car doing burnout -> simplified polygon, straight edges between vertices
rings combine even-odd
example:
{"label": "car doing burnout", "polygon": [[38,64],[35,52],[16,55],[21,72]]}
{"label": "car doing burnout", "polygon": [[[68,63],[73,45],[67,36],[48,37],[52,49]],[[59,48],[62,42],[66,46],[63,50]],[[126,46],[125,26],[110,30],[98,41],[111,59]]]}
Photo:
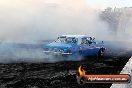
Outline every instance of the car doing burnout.
{"label": "car doing burnout", "polygon": [[87,56],[91,56],[95,55],[99,57],[103,55],[105,49],[104,46],[103,41],[101,42],[97,42],[96,43],[95,38],[89,37],[85,35],[63,35],[59,37],[58,36],[57,40],[56,40],[53,42],[48,44],[44,47],[44,51],[43,52],[47,54],[64,56],[68,57],[69,56],[82,56],[86,57]]}

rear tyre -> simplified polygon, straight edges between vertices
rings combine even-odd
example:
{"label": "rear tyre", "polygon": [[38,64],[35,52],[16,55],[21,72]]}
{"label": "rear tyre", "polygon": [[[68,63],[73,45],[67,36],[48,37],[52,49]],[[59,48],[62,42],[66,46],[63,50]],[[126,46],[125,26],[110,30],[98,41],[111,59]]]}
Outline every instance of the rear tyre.
{"label": "rear tyre", "polygon": [[102,49],[101,48],[98,52],[98,59],[101,59],[102,58],[104,54],[104,50]]}

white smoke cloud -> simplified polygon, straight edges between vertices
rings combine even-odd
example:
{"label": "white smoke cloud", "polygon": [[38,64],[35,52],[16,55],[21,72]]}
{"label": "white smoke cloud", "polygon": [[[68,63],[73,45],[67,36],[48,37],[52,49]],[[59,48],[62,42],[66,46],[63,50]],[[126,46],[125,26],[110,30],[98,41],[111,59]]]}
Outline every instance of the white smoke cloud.
{"label": "white smoke cloud", "polygon": [[103,40],[108,38],[112,35],[110,35],[108,30],[109,30],[107,22],[102,21],[99,17],[100,11],[91,8],[85,4],[85,0],[0,0],[0,41],[2,42],[0,45],[0,58],[1,56],[0,62],[4,62],[25,61],[35,61],[41,62],[41,61],[45,62],[49,61],[50,62],[59,61],[54,58],[49,59],[42,53],[42,49],[38,48],[39,49],[35,49],[29,48],[31,49],[16,47],[18,46],[11,45],[7,43],[3,43],[6,41],[15,42],[30,43],[39,41],[43,40],[54,39],[58,36],[64,34],[85,34],[89,36],[94,36],[95,38],[99,38]]}
{"label": "white smoke cloud", "polygon": [[101,36],[103,33],[103,35],[107,35],[107,29],[108,29],[107,25],[108,24],[101,21],[98,16],[100,12],[91,8],[86,5],[84,0],[36,0],[0,0],[0,40],[2,41],[25,42],[29,42],[42,40],[53,39],[58,36],[62,34],[85,34],[91,36],[95,36],[103,38],[107,36]]}

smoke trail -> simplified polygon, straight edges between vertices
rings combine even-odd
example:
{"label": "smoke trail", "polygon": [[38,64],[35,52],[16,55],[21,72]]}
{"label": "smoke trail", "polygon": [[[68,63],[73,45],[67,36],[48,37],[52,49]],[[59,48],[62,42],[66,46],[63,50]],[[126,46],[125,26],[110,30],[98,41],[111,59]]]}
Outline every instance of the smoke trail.
{"label": "smoke trail", "polygon": [[16,43],[18,44],[14,43],[1,43],[0,46],[0,63],[13,63],[28,62],[32,62],[32,63],[36,62],[34,63],[39,62],[39,63],[42,62],[44,63],[51,62],[49,63],[59,61],[65,60],[61,58],[55,58],[51,55],[47,55],[43,53],[43,49],[41,48],[41,44],[20,44]]}

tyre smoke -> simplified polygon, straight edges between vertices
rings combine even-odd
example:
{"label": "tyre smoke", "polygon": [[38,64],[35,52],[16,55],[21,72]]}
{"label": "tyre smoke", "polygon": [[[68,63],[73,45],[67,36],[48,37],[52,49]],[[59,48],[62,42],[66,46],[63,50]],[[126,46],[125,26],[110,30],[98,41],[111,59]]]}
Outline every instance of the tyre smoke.
{"label": "tyre smoke", "polygon": [[[99,16],[101,12],[100,10],[89,7],[85,2],[85,0],[33,0],[0,0],[0,43],[1,41],[0,48],[0,62],[17,62],[21,61],[38,62],[47,62],[56,61],[54,58],[48,59],[42,52],[42,48],[26,48],[28,47],[23,48],[19,47],[15,44],[15,45],[12,43],[17,43],[26,44],[24,43],[32,44],[39,43],[44,40],[53,40],[57,38],[55,37],[65,34],[83,34],[94,37],[98,39],[105,40],[109,40],[109,38],[113,35],[109,34],[109,30],[110,30],[107,22],[103,21],[102,20]],[[61,59],[57,60],[57,61],[61,61],[59,60]]]}
{"label": "tyre smoke", "polygon": [[[107,30],[108,28],[107,23],[102,21],[99,17],[100,11],[98,10],[93,9],[87,6],[84,0],[37,0],[11,0],[0,0],[0,39],[1,41],[20,42],[26,42],[30,43],[43,40],[54,39],[58,36],[64,34],[85,34],[89,36],[94,36],[104,38],[107,36]],[[106,36],[105,37],[103,36],[102,35],[102,34]]]}

